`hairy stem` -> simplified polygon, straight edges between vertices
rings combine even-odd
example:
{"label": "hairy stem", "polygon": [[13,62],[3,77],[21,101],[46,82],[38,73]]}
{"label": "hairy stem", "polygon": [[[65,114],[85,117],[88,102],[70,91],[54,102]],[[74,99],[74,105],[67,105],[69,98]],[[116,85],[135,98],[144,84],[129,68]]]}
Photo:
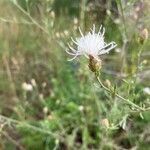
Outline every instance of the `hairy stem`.
{"label": "hairy stem", "polygon": [[[144,111],[148,109],[145,109],[137,105],[128,99],[127,99],[123,97],[117,93],[114,93],[116,97],[120,98],[121,100],[136,108],[140,110],[140,111]],[[107,92],[112,93],[113,93],[111,89],[107,88],[101,81],[99,77],[100,76],[96,76],[97,79],[102,88],[104,88]]]}

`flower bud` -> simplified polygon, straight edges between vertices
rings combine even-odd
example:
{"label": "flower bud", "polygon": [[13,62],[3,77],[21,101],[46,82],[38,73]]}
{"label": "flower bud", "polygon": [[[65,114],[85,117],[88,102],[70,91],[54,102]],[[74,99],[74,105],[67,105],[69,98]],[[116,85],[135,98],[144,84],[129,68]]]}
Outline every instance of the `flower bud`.
{"label": "flower bud", "polygon": [[109,87],[110,89],[111,86],[111,84],[110,80],[106,79],[105,82],[108,88]]}
{"label": "flower bud", "polygon": [[44,107],[43,110],[44,114],[47,114],[48,112],[48,107]]}
{"label": "flower bud", "polygon": [[92,72],[97,73],[100,71],[101,67],[101,60],[92,56],[93,55],[89,55],[89,68]]}
{"label": "flower bud", "polygon": [[144,42],[145,41],[148,39],[148,30],[149,29],[145,28],[140,32],[139,41],[142,45]]}
{"label": "flower bud", "polygon": [[32,91],[33,90],[33,86],[30,84],[25,82],[23,83],[22,84],[22,89],[25,91]]}
{"label": "flower bud", "polygon": [[106,118],[105,118],[100,121],[100,122],[103,127],[108,128],[109,128],[110,124],[109,126],[109,120]]}

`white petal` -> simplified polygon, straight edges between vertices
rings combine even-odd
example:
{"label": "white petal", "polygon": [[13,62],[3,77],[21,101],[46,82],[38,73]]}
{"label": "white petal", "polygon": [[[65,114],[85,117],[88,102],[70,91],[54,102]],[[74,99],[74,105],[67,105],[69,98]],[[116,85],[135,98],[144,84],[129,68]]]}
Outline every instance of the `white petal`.
{"label": "white petal", "polygon": [[76,44],[77,46],[78,44],[78,42],[76,41],[71,37],[72,42]]}
{"label": "white petal", "polygon": [[84,37],[83,33],[82,32],[80,27],[79,26],[79,31],[82,37]]}
{"label": "white petal", "polygon": [[78,55],[76,55],[72,58],[67,60],[70,61],[71,61],[75,59]]}
{"label": "white petal", "polygon": [[[113,42],[112,42],[110,43],[103,48],[103,49],[99,51],[98,55],[101,55],[107,53],[111,50],[117,46],[118,45]],[[107,49],[107,47],[108,47],[108,48]],[[105,50],[105,48],[106,48],[106,49]]]}
{"label": "white petal", "polygon": [[69,45],[71,44],[68,44],[68,46],[73,52],[77,52],[77,50],[76,50]]}
{"label": "white petal", "polygon": [[67,54],[68,53],[70,55],[74,55],[72,56],[76,55],[76,53],[72,53],[67,50],[65,50]]}

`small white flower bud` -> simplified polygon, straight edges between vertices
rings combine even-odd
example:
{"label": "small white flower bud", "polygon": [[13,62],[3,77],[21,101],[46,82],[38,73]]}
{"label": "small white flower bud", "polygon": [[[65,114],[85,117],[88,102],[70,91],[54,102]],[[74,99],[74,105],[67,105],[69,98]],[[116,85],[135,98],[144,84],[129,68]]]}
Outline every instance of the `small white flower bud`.
{"label": "small white flower bud", "polygon": [[143,90],[143,91],[145,94],[150,95],[150,87],[145,87]]}
{"label": "small white flower bud", "polygon": [[32,87],[36,87],[36,83],[35,79],[31,79],[31,84],[34,86]]}
{"label": "small white flower bud", "polygon": [[22,89],[26,91],[32,91],[33,89],[32,85],[25,82],[23,83],[22,84]]}
{"label": "small white flower bud", "polygon": [[109,126],[109,122],[107,118],[105,118],[100,121],[100,122],[103,127],[109,128],[110,124]]}
{"label": "small white flower bud", "polygon": [[81,113],[84,109],[84,106],[80,105],[79,107],[79,111],[81,111]]}
{"label": "small white flower bud", "polygon": [[47,114],[48,113],[48,109],[49,108],[45,107],[43,109],[44,114]]}

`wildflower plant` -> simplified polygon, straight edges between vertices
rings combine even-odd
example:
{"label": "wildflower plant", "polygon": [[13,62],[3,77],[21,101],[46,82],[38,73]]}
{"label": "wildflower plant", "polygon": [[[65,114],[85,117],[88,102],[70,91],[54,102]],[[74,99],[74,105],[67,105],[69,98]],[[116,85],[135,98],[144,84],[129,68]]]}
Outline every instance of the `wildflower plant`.
{"label": "wildflower plant", "polygon": [[120,95],[114,90],[111,90],[114,88],[110,87],[106,87],[102,82],[100,78],[101,60],[99,56],[105,54],[106,54],[117,46],[117,45],[114,41],[109,43],[106,43],[104,40],[105,27],[100,26],[98,33],[96,33],[95,26],[94,24],[93,27],[89,33],[85,35],[84,36],[80,28],[79,27],[79,31],[81,35],[81,37],[75,40],[72,38],[71,37],[72,42],[76,45],[76,49],[71,46],[68,44],[70,51],[66,50],[66,51],[69,55],[74,56],[68,61],[71,61],[75,59],[77,57],[82,55],[89,59],[89,65],[88,65],[90,70],[95,73],[96,78],[100,85],[103,89],[119,98],[123,101],[130,105],[135,109],[140,111],[144,111],[148,109],[146,108],[144,108],[137,105],[128,99],[125,98]]}
{"label": "wildflower plant", "polygon": [[[59,0],[47,1],[40,0],[36,1],[22,0],[23,1],[11,0],[0,0],[1,9],[0,14],[1,29],[0,30],[1,54],[0,97],[1,97],[0,106],[0,145],[1,149],[32,149],[125,149],[149,149],[149,141],[150,103],[149,99],[150,91],[147,78],[148,60],[148,52],[149,40],[148,19],[149,1],[125,1],[121,0],[107,1],[85,1],[87,0],[76,1],[70,0],[60,3]],[[79,23],[83,28],[85,23],[90,24],[92,21],[105,23],[112,32],[108,36],[115,41],[107,41],[105,34],[105,28],[101,25],[99,29],[94,25],[85,35],[79,27],[80,37],[75,38],[71,38],[71,44],[66,51],[70,58],[69,62],[81,57],[85,58],[89,67],[86,72],[80,68],[78,73],[69,69],[63,56],[66,48],[64,43],[68,38],[72,29],[77,31]],[[103,70],[101,56],[108,53],[116,48],[120,57],[116,59],[117,55],[110,58],[107,64],[108,70]],[[97,84],[91,84],[91,76],[97,81]],[[103,72],[108,73],[105,77],[106,81],[103,81]],[[112,84],[113,76],[115,76],[116,85]],[[89,70],[90,74],[90,79],[86,77]],[[116,70],[109,70],[110,67]]]}

